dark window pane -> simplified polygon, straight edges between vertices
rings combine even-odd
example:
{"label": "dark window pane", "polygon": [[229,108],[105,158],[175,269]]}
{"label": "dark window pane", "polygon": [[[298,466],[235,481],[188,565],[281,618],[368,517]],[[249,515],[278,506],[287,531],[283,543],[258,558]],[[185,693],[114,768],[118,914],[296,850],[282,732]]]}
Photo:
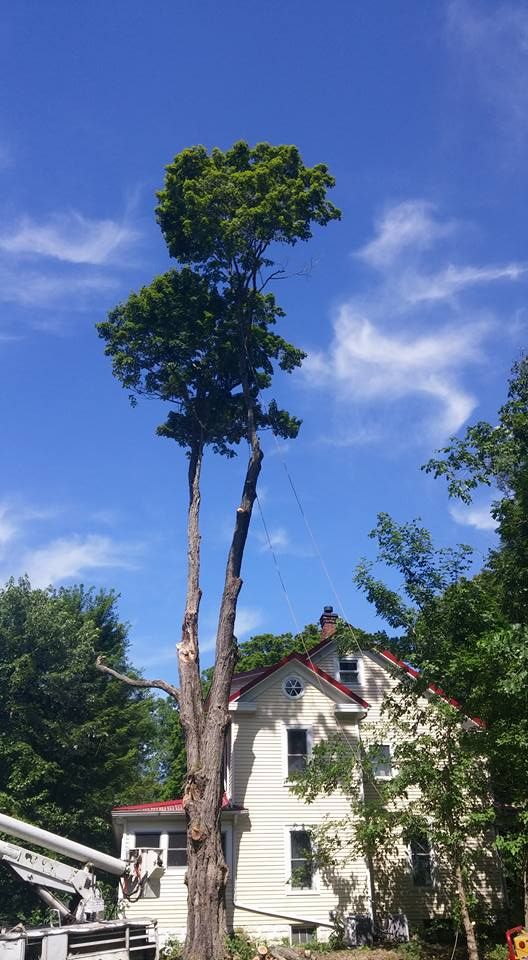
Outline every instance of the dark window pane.
{"label": "dark window pane", "polygon": [[432,880],[431,850],[429,841],[427,837],[424,836],[415,838],[411,842],[411,853],[413,880],[415,886],[431,886]]}
{"label": "dark window pane", "polygon": [[305,859],[311,855],[311,842],[310,837],[307,831],[291,831],[291,853],[292,859],[299,858],[303,858]]}
{"label": "dark window pane", "polygon": [[135,845],[139,848],[143,848],[160,849],[160,832],[139,832],[135,834]]}
{"label": "dark window pane", "polygon": [[187,842],[186,832],[170,832],[168,835],[168,848],[186,848]]}
{"label": "dark window pane", "polygon": [[169,832],[168,838],[167,866],[187,866],[187,839],[186,832]]}
{"label": "dark window pane", "polygon": [[187,851],[178,849],[169,849],[167,855],[167,866],[187,866]]}
{"label": "dark window pane", "polygon": [[306,768],[307,764],[307,760],[306,756],[296,755],[289,755],[288,760],[288,774],[300,772],[304,772]]}
{"label": "dark window pane", "polygon": [[292,888],[311,888],[312,884],[311,841],[310,836],[307,831],[290,831],[291,847],[291,884]]}
{"label": "dark window pane", "polygon": [[290,729],[287,731],[288,735],[288,754],[302,754],[306,755],[307,751],[307,731],[302,729]]}

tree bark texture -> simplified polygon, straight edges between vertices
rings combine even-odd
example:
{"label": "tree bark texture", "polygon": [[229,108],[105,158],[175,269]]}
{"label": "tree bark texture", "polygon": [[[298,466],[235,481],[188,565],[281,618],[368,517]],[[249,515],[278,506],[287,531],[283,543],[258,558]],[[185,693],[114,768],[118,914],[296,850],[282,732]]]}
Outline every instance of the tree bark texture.
{"label": "tree bark texture", "polygon": [[242,585],[241,566],[263,456],[256,436],[253,431],[250,458],[235,522],[226,568],[225,580],[218,621],[214,678],[207,701],[203,703],[201,691],[198,646],[198,613],[201,594],[199,583],[200,553],[199,517],[201,452],[189,463],[188,564],[187,599],[179,649],[180,693],[180,716],[185,733],[187,752],[187,776],[183,800],[187,823],[187,852],[188,918],[185,952],[186,960],[221,960],[225,954],[225,894],[228,872],[221,846],[220,818],[223,794],[222,770],[225,739],[229,721],[228,701],[236,657],[234,630],[237,600]]}
{"label": "tree bark texture", "polygon": [[458,864],[455,868],[455,879],[457,895],[459,903],[461,916],[467,943],[468,955],[469,960],[479,960],[478,948],[474,929],[469,912],[462,868]]}

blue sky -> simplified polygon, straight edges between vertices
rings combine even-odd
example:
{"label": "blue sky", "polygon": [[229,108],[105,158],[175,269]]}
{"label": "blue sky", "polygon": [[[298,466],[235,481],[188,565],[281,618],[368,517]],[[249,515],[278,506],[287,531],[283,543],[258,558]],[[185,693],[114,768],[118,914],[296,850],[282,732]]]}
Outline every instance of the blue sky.
{"label": "blue sky", "polygon": [[[495,537],[485,490],[468,510],[449,503],[444,486],[418,469],[436,447],[476,418],[492,419],[504,396],[508,370],[526,342],[528,275],[526,240],[528,132],[528,13],[524,3],[477,0],[369,0],[201,2],[118,0],[74,4],[66,0],[19,0],[5,6],[0,24],[0,325],[1,377],[0,578],[28,572],[34,585],[82,583],[118,589],[121,615],[131,624],[132,657],[149,673],[174,677],[174,645],[180,630],[185,578],[185,460],[177,447],[153,435],[165,414],[153,400],[130,409],[125,392],[114,381],[94,326],[117,302],[167,268],[169,261],[153,215],[155,190],[162,186],[163,168],[181,148],[197,143],[226,148],[236,139],[297,144],[306,163],[327,162],[338,183],[332,197],[344,216],[285,257],[288,271],[307,273],[279,285],[276,293],[287,314],[282,333],[310,353],[303,370],[276,382],[278,397],[305,421],[297,441],[279,446],[266,437],[261,503],[296,620],[300,625],[317,619],[325,603],[338,605],[321,563],[322,556],[348,619],[368,629],[376,623],[371,610],[352,585],[352,571],[360,556],[374,554],[368,533],[382,509],[402,521],[419,515],[441,543],[470,542],[479,564]],[[209,663],[227,544],[245,461],[244,451],[235,463],[209,458],[204,477],[203,663]],[[295,627],[256,513],[246,555],[238,630],[241,640],[256,632],[289,630]],[[295,484],[319,550],[319,557],[289,487],[285,464]]]}

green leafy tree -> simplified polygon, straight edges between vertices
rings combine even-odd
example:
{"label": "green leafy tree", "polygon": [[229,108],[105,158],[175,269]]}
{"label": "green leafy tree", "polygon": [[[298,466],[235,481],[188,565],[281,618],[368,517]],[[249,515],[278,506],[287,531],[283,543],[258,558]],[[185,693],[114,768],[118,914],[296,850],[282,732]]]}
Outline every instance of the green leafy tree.
{"label": "green leafy tree", "polygon": [[461,499],[465,503],[470,503],[475,490],[484,485],[496,489],[499,493],[492,505],[491,514],[497,520],[500,546],[491,552],[486,566],[495,579],[503,610],[511,623],[528,624],[528,357],[524,357],[512,367],[507,400],[498,412],[498,423],[492,424],[482,421],[468,428],[463,438],[451,438],[450,443],[425,465],[424,470],[446,479],[450,496]]}
{"label": "green leafy tree", "polygon": [[495,792],[502,815],[499,821],[499,840],[512,884],[523,889],[525,925],[528,921],[528,775],[519,758],[528,750],[528,710],[526,706],[528,624],[528,357],[523,357],[512,369],[507,400],[498,412],[497,423],[479,422],[469,427],[462,438],[454,438],[425,465],[425,470],[446,479],[450,496],[470,504],[475,491],[484,485],[497,491],[490,511],[497,522],[499,546],[490,551],[483,573],[463,589],[473,598],[473,613],[478,612],[479,628],[473,632],[470,649],[474,651],[476,664],[468,691],[471,701],[488,723],[489,754]]}
{"label": "green leafy tree", "polygon": [[[153,698],[116,682],[107,683],[93,667],[96,654],[104,653],[123,669],[127,669],[127,629],[118,619],[115,596],[107,591],[96,594],[79,587],[57,590],[32,589],[27,579],[10,581],[0,593],[0,810],[99,849],[112,851],[112,834],[109,813],[112,805],[142,800],[151,787],[148,776],[148,746],[154,737]],[[0,888],[3,916],[13,921],[27,919],[36,902],[2,870]]]}
{"label": "green leafy tree", "polygon": [[[242,586],[241,567],[262,461],[259,432],[265,428],[282,437],[295,437],[300,422],[272,400],[264,402],[263,391],[271,387],[275,367],[289,373],[301,364],[304,354],[277,334],[273,327],[284,316],[268,286],[285,271],[277,260],[280,249],[310,239],[314,224],[323,226],[341,214],[326,196],[334,182],[325,165],[305,166],[296,147],[238,142],[226,152],[197,146],[181,151],[168,166],[156,213],[170,254],[179,264],[113,310],[99,328],[116,377],[133,396],[150,395],[169,402],[172,407],[157,432],[183,446],[188,457],[188,580],[181,641],[178,648],[180,687],[178,691],[161,681],[150,682],[170,693],[178,701],[187,754],[187,774],[183,796],[188,828],[188,916],[185,957],[207,960],[224,956],[226,866],[221,847],[219,817],[222,795],[221,771],[230,684],[236,660],[236,644],[233,633],[238,595]],[[200,599],[200,475],[204,451],[209,447],[220,455],[233,456],[238,443],[248,441],[250,454],[226,565],[225,583],[219,609],[214,676],[206,702],[202,695],[199,661],[198,622]],[[99,667],[129,683],[135,681],[101,662]]]}
{"label": "green leafy tree", "polygon": [[[410,843],[424,850],[434,849],[436,878],[456,917],[463,924],[471,960],[477,960],[478,952],[471,913],[478,900],[477,868],[482,866],[483,852],[489,844],[489,827],[494,817],[486,769],[482,761],[480,731],[463,723],[459,712],[443,702],[424,703],[414,689],[397,689],[384,706],[385,733],[381,732],[379,724],[362,726],[361,741],[354,747],[340,735],[315,746],[311,761],[304,773],[298,775],[292,789],[310,803],[321,794],[339,789],[349,798],[351,815],[337,825],[329,820],[316,833],[318,857],[323,866],[351,851],[364,856],[369,868],[375,922],[396,910],[402,887],[411,877],[405,849]],[[384,782],[376,778],[376,745],[389,729],[392,742],[393,776]]]}

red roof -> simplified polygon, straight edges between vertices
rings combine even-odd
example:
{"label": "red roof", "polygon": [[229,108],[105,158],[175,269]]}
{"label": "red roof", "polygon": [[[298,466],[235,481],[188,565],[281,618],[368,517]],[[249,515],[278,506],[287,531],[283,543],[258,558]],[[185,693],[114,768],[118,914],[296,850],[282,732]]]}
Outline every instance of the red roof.
{"label": "red roof", "polygon": [[[272,665],[257,672],[252,671],[245,676],[246,682],[231,693],[230,702],[234,702],[241,696],[284,665],[293,661],[298,662],[338,690],[350,699],[356,702],[365,709],[369,709],[369,704],[350,689],[338,681],[329,674],[317,667],[310,659],[310,654],[301,654],[294,652]],[[233,677],[235,683],[244,674]]]}
{"label": "red roof", "polygon": [[[420,676],[420,671],[412,667],[387,650],[382,651],[375,651],[381,656],[387,659],[396,666],[402,669],[409,675],[416,679]],[[429,683],[426,689],[432,692],[457,709],[463,711],[463,705],[457,700],[451,697],[441,688],[433,683]],[[473,717],[467,717],[475,724],[484,729],[486,728],[485,722],[479,718]]]}
{"label": "red roof", "polygon": [[[281,666],[290,660],[296,659],[302,662],[315,673],[319,675],[366,708],[370,705],[326,673],[318,668],[311,662],[311,658],[318,653],[333,641],[333,634],[317,643],[304,654],[294,653],[270,667],[249,671],[234,676],[230,700],[233,701]],[[420,671],[407,664],[386,649],[373,651],[416,679],[420,676]],[[464,712],[463,705],[454,698],[450,697],[443,689],[434,683],[429,683],[427,689],[431,692],[440,697],[452,706]],[[484,721],[475,717],[468,717],[471,721],[485,730],[486,725]]]}
{"label": "red roof", "polygon": [[[184,813],[183,798],[178,798],[170,800],[119,806],[111,808],[113,813],[153,812],[180,813]],[[224,793],[222,804],[222,810],[230,810],[241,811],[244,809],[241,805],[232,804]]]}

